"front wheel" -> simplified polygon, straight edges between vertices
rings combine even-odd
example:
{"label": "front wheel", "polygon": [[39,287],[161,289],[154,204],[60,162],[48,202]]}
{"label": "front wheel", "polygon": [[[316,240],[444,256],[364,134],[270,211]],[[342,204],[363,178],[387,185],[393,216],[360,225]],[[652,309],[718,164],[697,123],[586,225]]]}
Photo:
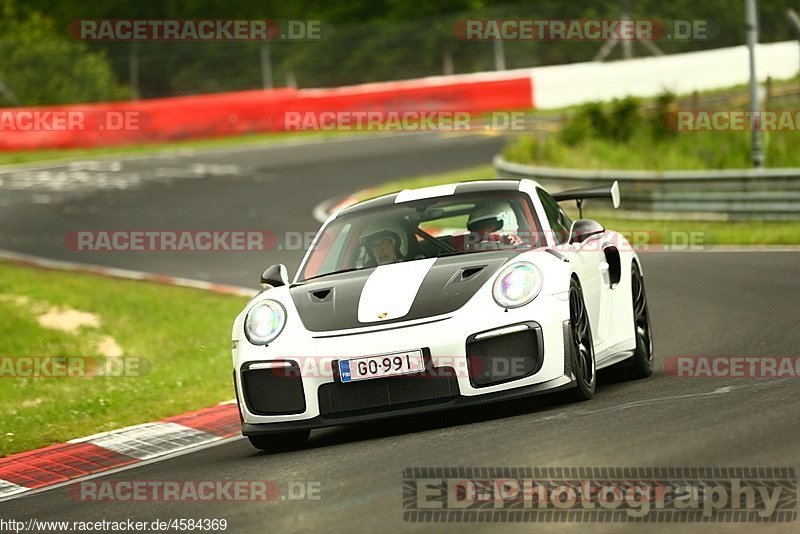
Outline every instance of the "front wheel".
{"label": "front wheel", "polygon": [[589,317],[584,301],[580,284],[574,277],[570,284],[569,298],[570,308],[570,322],[572,337],[572,364],[577,387],[570,391],[572,400],[579,401],[589,400],[594,396],[596,384],[596,375],[595,354]]}
{"label": "front wheel", "polygon": [[292,450],[300,447],[305,444],[310,434],[310,430],[295,431],[282,433],[247,436],[250,442],[255,448],[266,451],[279,451]]}

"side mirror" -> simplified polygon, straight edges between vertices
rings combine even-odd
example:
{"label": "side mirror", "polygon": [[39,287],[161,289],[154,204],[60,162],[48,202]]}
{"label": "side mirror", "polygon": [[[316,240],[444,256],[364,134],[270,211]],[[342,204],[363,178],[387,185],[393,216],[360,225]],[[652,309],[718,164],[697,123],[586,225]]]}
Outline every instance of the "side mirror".
{"label": "side mirror", "polygon": [[573,222],[570,231],[568,243],[582,243],[591,236],[603,234],[605,232],[605,228],[597,221],[589,219],[580,219]]}
{"label": "side mirror", "polygon": [[284,264],[277,264],[269,267],[262,272],[260,279],[260,283],[265,289],[267,286],[274,287],[280,287],[289,283],[288,270]]}

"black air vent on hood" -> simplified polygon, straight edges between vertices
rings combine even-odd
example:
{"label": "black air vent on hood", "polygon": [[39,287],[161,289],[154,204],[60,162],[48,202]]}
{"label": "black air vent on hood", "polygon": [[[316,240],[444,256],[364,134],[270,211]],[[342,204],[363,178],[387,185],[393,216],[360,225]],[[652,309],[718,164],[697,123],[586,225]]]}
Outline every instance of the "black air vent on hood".
{"label": "black air vent on hood", "polygon": [[320,289],[309,292],[309,296],[313,302],[326,302],[330,300],[332,296],[333,292],[333,288],[327,288],[323,289]]}
{"label": "black air vent on hood", "polygon": [[460,281],[464,281],[469,279],[473,277],[482,271],[486,267],[484,264],[480,266],[476,266],[466,267],[461,270],[460,277]]}

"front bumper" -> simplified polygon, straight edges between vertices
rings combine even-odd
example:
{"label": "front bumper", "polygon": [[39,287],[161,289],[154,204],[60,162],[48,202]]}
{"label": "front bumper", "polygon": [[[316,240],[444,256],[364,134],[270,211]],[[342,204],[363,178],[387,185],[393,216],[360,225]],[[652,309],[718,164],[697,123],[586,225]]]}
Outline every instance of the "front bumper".
{"label": "front bumper", "polygon": [[[354,423],[506,400],[570,387],[574,382],[570,369],[568,334],[568,303],[558,297],[541,297],[526,307],[504,311],[494,307],[482,316],[457,314],[449,317],[438,317],[410,325],[397,324],[380,330],[349,333],[330,333],[308,332],[299,325],[300,331],[291,332],[289,327],[276,341],[267,347],[251,345],[244,340],[239,342],[234,354],[236,392],[245,435],[288,431]],[[404,398],[405,392],[389,392],[403,401],[365,410],[359,409],[331,414],[331,407],[321,395],[337,383],[335,362],[339,359],[406,351],[423,349],[428,366],[437,373],[447,369],[455,371],[447,390],[418,400],[412,395]],[[467,343],[477,333],[504,329],[519,324],[535,325],[539,330],[541,362],[528,373],[514,379],[489,383],[477,383],[469,372]],[[244,370],[251,366],[274,363],[282,361],[300,361],[299,395],[304,405],[291,413],[260,412],[249,407],[243,386]],[[360,387],[354,384],[340,384],[343,388]],[[395,378],[362,381],[375,382]]]}
{"label": "front bumper", "polygon": [[433,403],[428,402],[417,405],[405,405],[404,407],[358,415],[330,417],[318,416],[310,419],[272,423],[244,423],[242,433],[246,436],[270,434],[343,425],[363,423],[372,421],[447,410],[524,398],[535,394],[556,392],[573,387],[575,382],[572,376],[563,375],[555,379],[545,382],[477,396],[459,396]]}

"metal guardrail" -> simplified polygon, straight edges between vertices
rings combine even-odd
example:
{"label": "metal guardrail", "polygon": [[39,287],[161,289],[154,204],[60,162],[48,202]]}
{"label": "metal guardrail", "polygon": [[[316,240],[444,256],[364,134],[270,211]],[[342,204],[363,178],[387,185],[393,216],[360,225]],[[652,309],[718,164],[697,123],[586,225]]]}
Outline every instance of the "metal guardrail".
{"label": "metal guardrail", "polygon": [[742,219],[800,220],[800,168],[668,171],[594,170],[531,166],[508,162],[498,155],[494,160],[494,166],[499,178],[528,178],[536,180],[546,188],[555,191],[608,184],[612,180],[619,180],[623,208],[637,211],[716,214],[731,220]]}

